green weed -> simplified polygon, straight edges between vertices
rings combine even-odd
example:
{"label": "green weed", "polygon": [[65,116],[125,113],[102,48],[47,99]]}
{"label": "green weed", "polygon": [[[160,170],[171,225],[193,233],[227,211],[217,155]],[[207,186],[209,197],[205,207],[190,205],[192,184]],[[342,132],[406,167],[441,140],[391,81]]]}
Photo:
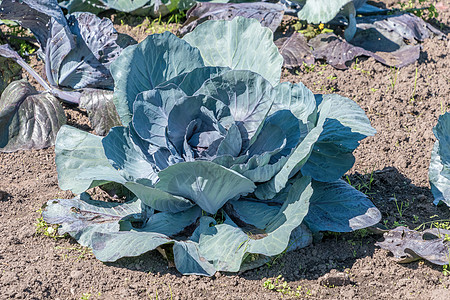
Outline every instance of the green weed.
{"label": "green weed", "polygon": [[58,225],[52,225],[45,222],[42,216],[42,209],[40,209],[35,212],[39,213],[40,217],[36,218],[36,223],[34,224],[36,228],[36,231],[35,231],[37,235],[44,235],[48,237],[50,237],[54,239],[65,238],[67,234],[61,235],[58,234]]}
{"label": "green weed", "polygon": [[307,297],[312,296],[312,290],[311,290],[307,288],[303,288],[302,286],[298,286],[294,289],[289,286],[287,282],[283,280],[282,275],[278,275],[277,277],[272,279],[268,279],[263,283],[263,287],[269,290],[275,291],[285,296],[294,297]]}
{"label": "green weed", "polygon": [[419,0],[417,1],[419,5],[425,4],[429,5],[425,7],[416,7],[416,0],[410,0],[406,3],[398,2],[401,8],[401,10],[411,13],[417,16],[425,19],[426,18],[430,19],[432,18],[436,18],[440,15],[439,14],[437,9],[433,3],[431,3],[431,0]]}
{"label": "green weed", "polygon": [[356,189],[366,195],[371,195],[375,194],[372,190],[372,185],[374,181],[374,168],[373,168],[370,174],[368,179],[364,178],[367,176],[362,176],[356,175],[357,180],[358,178],[358,183],[352,184],[348,175],[346,177],[347,182]]}

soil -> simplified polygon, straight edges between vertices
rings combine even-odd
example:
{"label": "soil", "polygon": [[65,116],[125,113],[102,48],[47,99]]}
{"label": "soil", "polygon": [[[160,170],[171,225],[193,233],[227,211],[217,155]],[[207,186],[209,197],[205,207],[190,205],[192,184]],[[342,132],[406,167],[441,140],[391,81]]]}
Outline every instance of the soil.
{"label": "soil", "polygon": [[[39,209],[48,199],[73,197],[70,192],[60,190],[58,186],[53,148],[0,154],[0,299],[7,299],[204,299],[267,299],[290,298],[329,299],[450,299],[450,278],[444,275],[442,267],[421,261],[398,265],[390,253],[373,245],[383,237],[363,231],[345,234],[325,234],[321,241],[303,249],[277,257],[268,265],[240,274],[218,273],[211,278],[196,276],[182,276],[156,251],[134,258],[106,264],[96,260],[89,249],[78,246],[74,240],[67,238],[51,238],[39,233]],[[316,93],[337,93],[355,100],[366,112],[378,134],[364,140],[355,152],[356,162],[345,178],[368,195],[382,213],[382,222],[390,228],[401,223],[413,228],[423,223],[441,219],[450,219],[449,207],[434,206],[427,175],[431,150],[435,139],[432,130],[439,116],[450,108],[450,21],[449,1],[443,1],[435,25],[442,24],[442,29],[449,40],[430,39],[424,42],[421,56],[417,63],[398,70],[384,66],[371,59],[362,58],[349,64],[349,70],[341,71],[317,62],[313,70],[304,67],[283,72],[283,81],[302,82]],[[91,132],[86,112],[66,106],[68,124]],[[138,40],[142,40],[148,33],[149,24],[141,26],[116,22],[119,32],[131,34]],[[286,287],[276,291],[263,287],[267,280],[274,282],[279,275],[279,283],[286,282]],[[399,7],[398,0],[386,0],[375,4],[388,8]],[[98,188],[93,193],[98,199],[106,197]],[[299,292],[297,296],[288,293],[288,287]]]}

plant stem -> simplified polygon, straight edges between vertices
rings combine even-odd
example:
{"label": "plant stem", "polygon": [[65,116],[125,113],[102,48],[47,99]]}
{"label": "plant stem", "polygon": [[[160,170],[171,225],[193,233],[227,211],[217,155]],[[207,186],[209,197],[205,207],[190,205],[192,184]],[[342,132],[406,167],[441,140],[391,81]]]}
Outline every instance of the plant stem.
{"label": "plant stem", "polygon": [[416,91],[417,79],[418,72],[418,68],[416,66],[415,72],[415,76],[414,87],[411,99],[411,101],[413,101],[415,96]]}
{"label": "plant stem", "polygon": [[64,91],[59,89],[55,87],[51,87],[33,68],[24,61],[21,56],[8,45],[10,44],[0,45],[0,55],[15,60],[15,62],[25,69],[32,77],[36,79],[39,84],[47,91],[56,97],[65,102],[73,104],[79,104],[79,100],[81,96],[81,92],[74,92]]}

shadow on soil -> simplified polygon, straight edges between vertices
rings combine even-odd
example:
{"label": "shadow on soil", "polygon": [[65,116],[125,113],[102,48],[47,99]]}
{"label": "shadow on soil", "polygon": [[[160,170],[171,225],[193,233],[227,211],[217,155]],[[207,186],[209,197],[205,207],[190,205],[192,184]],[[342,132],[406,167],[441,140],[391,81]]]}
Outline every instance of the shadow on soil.
{"label": "shadow on soil", "polygon": [[5,201],[5,202],[9,200],[9,198],[10,200],[12,196],[8,193],[4,191],[0,190],[0,201]]}
{"label": "shadow on soil", "polygon": [[[382,235],[372,233],[368,230],[363,229],[350,233],[337,233],[325,232],[321,240],[308,247],[289,253],[277,256],[268,264],[238,275],[249,280],[260,280],[264,278],[271,278],[280,275],[288,282],[304,279],[315,280],[334,269],[341,271],[351,267],[359,259],[373,256],[376,249],[375,242],[383,239]],[[402,225],[411,228],[416,228],[420,226],[427,226],[437,220],[450,220],[450,210],[445,206],[436,206],[432,204],[433,198],[429,188],[414,186],[410,180],[393,167],[388,167],[381,170],[377,170],[367,174],[354,173],[343,177],[354,187],[367,195],[379,209],[382,214],[381,226],[385,226],[389,229]],[[107,265],[141,271],[163,274],[171,274],[179,277],[183,277],[174,267],[170,267],[166,260],[156,250],[134,258],[125,258],[113,263],[107,263]],[[413,269],[417,269],[417,261],[403,266]],[[440,268],[429,264],[433,268]]]}

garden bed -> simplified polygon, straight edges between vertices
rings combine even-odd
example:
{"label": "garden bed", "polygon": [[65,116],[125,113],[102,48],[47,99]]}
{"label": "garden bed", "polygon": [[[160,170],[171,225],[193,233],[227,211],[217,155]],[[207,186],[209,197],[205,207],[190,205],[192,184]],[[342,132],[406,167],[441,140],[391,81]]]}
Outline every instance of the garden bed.
{"label": "garden bed", "polygon": [[[279,256],[270,263],[259,268],[239,274],[216,273],[214,277],[183,276],[155,251],[136,258],[122,259],[113,263],[103,263],[95,259],[90,250],[82,247],[70,238],[51,238],[39,233],[44,225],[40,219],[40,207],[49,199],[74,197],[70,192],[61,191],[58,186],[54,148],[0,154],[0,215],[2,222],[0,229],[0,295],[5,298],[30,299],[162,299],[273,299],[284,297],[319,299],[450,299],[450,278],[442,268],[422,261],[400,264],[386,251],[374,245],[383,238],[366,230],[345,234],[325,234],[323,240],[305,248]],[[382,223],[389,228],[404,224],[414,229],[422,224],[429,226],[431,221],[450,219],[450,212],[447,206],[434,206],[428,179],[428,170],[431,151],[435,140],[432,130],[439,116],[450,109],[450,41],[433,38],[424,42],[419,62],[400,69],[387,67],[370,58],[353,61],[348,70],[337,70],[328,65],[318,62],[312,67],[283,70],[282,81],[302,82],[315,93],[337,93],[354,100],[364,109],[377,133],[374,137],[365,138],[355,153],[356,163],[344,179],[369,196],[382,213]],[[156,30],[151,23],[127,22],[123,24],[115,20],[117,31],[129,34],[139,41]],[[91,132],[86,111],[65,105],[68,124]],[[441,10],[438,20],[446,37],[450,38],[450,10]],[[324,286],[324,276],[335,278],[342,286]],[[96,187],[92,197],[100,199],[108,196]],[[385,0],[386,8],[399,7],[396,1]],[[34,61],[38,70],[41,62]]]}

